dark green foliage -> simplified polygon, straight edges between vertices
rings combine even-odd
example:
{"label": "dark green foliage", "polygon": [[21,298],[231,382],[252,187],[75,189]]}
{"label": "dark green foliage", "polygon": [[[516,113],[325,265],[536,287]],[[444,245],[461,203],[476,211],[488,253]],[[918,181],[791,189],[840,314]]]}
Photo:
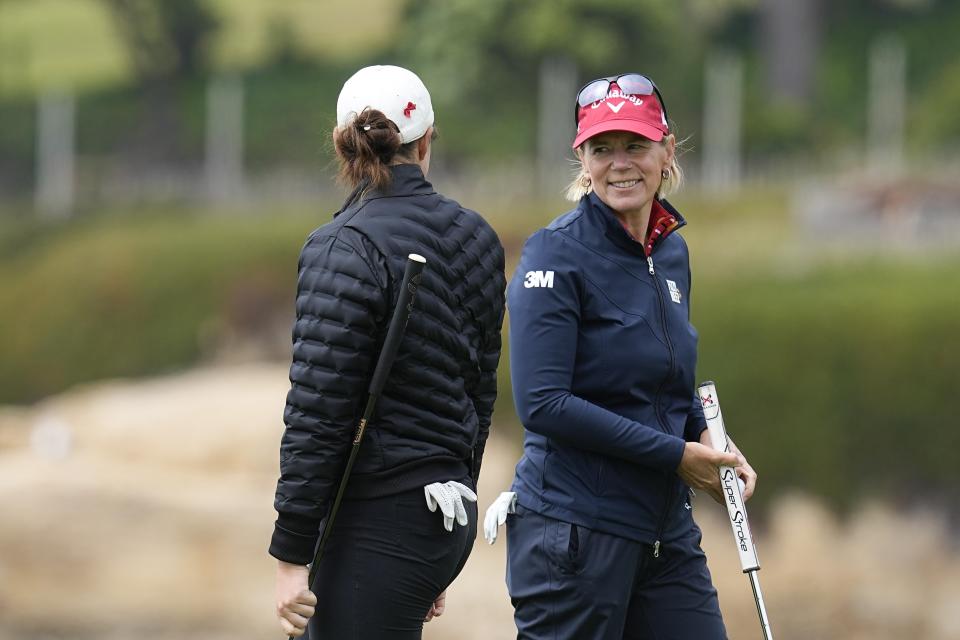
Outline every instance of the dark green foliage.
{"label": "dark green foliage", "polygon": [[[450,151],[495,159],[496,155],[531,154],[536,146],[536,122],[540,62],[547,57],[563,57],[574,63],[582,80],[627,71],[642,71],[652,76],[668,96],[690,88],[686,81],[699,49],[701,31],[695,22],[684,24],[686,13],[669,0],[579,0],[515,2],[507,0],[476,2],[472,0],[408,0],[402,21],[404,25],[394,51],[402,62],[417,70],[431,89],[439,119],[449,122],[448,129],[459,147]],[[687,101],[677,100],[675,113],[671,102],[671,113],[680,122],[689,122]],[[675,47],[674,36],[684,32],[684,45]],[[574,95],[568,99],[572,121]]]}
{"label": "dark green foliage", "polygon": [[180,77],[194,75],[206,68],[207,47],[211,38],[220,26],[220,20],[208,4],[202,0],[102,0],[113,16],[119,32],[128,49],[130,57],[141,81],[163,76]]}
{"label": "dark green foliage", "polygon": [[[321,174],[332,162],[331,132],[335,124],[336,97],[343,81],[356,69],[298,63],[255,71],[244,77],[245,138],[244,142],[245,166],[254,173],[261,169],[293,166]],[[96,166],[98,160],[137,162],[145,155],[140,145],[145,143],[140,128],[149,117],[149,98],[132,87],[124,87],[78,95],[76,112],[77,152],[82,160]],[[33,186],[36,110],[32,100],[0,101],[0,193],[29,197]],[[177,126],[165,132],[164,146],[171,148],[169,158],[199,166],[203,163],[207,78],[190,78],[172,86]],[[521,135],[532,126],[532,112],[529,117],[503,121],[506,132],[500,135]],[[449,119],[442,114],[438,123],[442,127],[469,129],[466,118],[477,115],[477,111],[468,111]],[[464,145],[475,139],[489,140],[490,130],[470,129]],[[85,184],[78,185],[83,198]]]}
{"label": "dark green foliage", "polygon": [[17,103],[0,101],[0,193],[23,193],[32,187],[35,156],[35,143],[34,136],[36,112],[29,104],[22,102]]}
{"label": "dark green foliage", "polygon": [[245,77],[245,150],[248,167],[254,171],[263,167],[295,165],[318,168],[326,167],[333,158],[331,133],[336,123],[336,100],[342,84],[356,69],[329,65],[318,65],[297,62],[277,67],[255,71]]}
{"label": "dark green foliage", "polygon": [[[960,3],[934,0],[911,2],[868,0],[821,4],[822,33],[812,103],[784,104],[772,100],[763,82],[765,59],[758,47],[758,9],[755,0],[727,0],[709,3],[678,3],[665,0],[564,2],[532,1],[408,0],[392,41],[381,50],[358,50],[352,58],[332,63],[299,51],[287,27],[277,23],[271,56],[240,72],[244,81],[245,163],[252,172],[287,166],[324,167],[328,162],[336,96],[343,81],[361,65],[388,62],[409,65],[424,78],[434,97],[443,154],[452,167],[535,154],[539,65],[547,57],[562,56],[576,63],[580,80],[631,69],[649,73],[662,89],[681,138],[691,136],[690,145],[696,152],[703,146],[703,108],[713,97],[703,95],[705,61],[719,49],[742,54],[745,69],[743,151],[750,167],[785,158],[815,163],[833,160],[840,151],[862,148],[866,131],[869,50],[881,37],[897,36],[906,46],[908,79],[907,142],[911,155],[949,151],[960,139],[960,119],[953,116],[960,108],[960,59],[953,41],[960,26]],[[123,151],[133,160],[158,158],[168,163],[200,165],[203,159],[206,91],[210,70],[193,62],[194,71],[168,76],[160,94],[119,86],[77,95],[78,154],[88,164]],[[21,196],[29,195],[33,180],[34,100],[8,97],[0,100],[0,189]],[[152,0],[114,0],[116,6],[147,13],[158,11]],[[195,44],[198,62],[217,25],[201,18],[204,30]],[[175,58],[168,45],[156,45],[158,66],[169,70]],[[175,5],[205,11],[206,4],[192,1]]]}

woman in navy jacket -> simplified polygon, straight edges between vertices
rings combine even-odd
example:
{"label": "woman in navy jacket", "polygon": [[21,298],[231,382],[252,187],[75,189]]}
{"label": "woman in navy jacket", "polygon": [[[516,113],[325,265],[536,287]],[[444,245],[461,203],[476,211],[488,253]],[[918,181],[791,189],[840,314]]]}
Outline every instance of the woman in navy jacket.
{"label": "woman in navy jacket", "polygon": [[567,193],[578,205],[529,238],[507,294],[510,317],[510,356],[515,403],[525,430],[524,454],[518,464],[512,490],[501,495],[488,512],[488,541],[507,512],[508,583],[520,639],[649,639],[718,640],[726,637],[716,595],[700,545],[700,531],[691,516],[690,489],[703,489],[720,501],[718,466],[736,466],[748,496],[753,493],[757,476],[739,452],[723,453],[710,448],[703,413],[694,393],[698,335],[689,321],[690,272],[687,245],[677,231],[686,221],[662,196],[679,186],[682,176],[663,102],[651,80],[636,73],[592,81],[579,92],[576,106],[577,134],[573,144],[582,170]]}

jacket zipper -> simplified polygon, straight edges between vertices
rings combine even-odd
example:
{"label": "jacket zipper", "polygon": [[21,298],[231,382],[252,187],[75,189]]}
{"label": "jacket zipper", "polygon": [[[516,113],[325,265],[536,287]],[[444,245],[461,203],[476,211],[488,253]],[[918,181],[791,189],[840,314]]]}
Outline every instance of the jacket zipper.
{"label": "jacket zipper", "polygon": [[677,492],[671,491],[672,482],[668,475],[667,480],[666,508],[661,518],[653,547],[653,558],[659,558],[659,554],[661,545],[661,540],[664,528],[674,501],[674,496]]}
{"label": "jacket zipper", "polygon": [[[656,415],[663,429],[667,431],[666,422],[661,413],[660,400],[663,387],[672,374],[676,363],[676,358],[667,327],[667,320],[662,290],[658,280],[655,276],[655,269],[651,251],[651,255],[646,256],[649,273],[652,277],[656,291],[663,329],[670,356],[670,368],[667,376],[661,383],[656,393],[654,403]],[[672,481],[668,474],[666,482],[665,508],[659,523],[653,547],[653,558],[659,558],[662,537],[673,501]]]}

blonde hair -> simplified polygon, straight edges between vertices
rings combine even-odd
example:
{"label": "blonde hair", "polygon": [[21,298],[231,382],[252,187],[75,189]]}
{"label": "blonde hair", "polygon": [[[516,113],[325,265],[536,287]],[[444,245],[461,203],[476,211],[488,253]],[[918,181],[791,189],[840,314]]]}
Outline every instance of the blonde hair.
{"label": "blonde hair", "polygon": [[[662,199],[678,191],[684,182],[684,175],[678,160],[681,146],[685,140],[677,143],[674,155],[671,164],[666,168],[667,176],[662,178],[661,183],[657,190],[656,197]],[[576,202],[593,190],[590,177],[578,155],[573,162],[575,168],[574,177],[565,190],[565,199]],[[674,138],[673,133],[661,139],[660,144],[666,145],[668,140]],[[576,149],[582,153],[585,142]]]}

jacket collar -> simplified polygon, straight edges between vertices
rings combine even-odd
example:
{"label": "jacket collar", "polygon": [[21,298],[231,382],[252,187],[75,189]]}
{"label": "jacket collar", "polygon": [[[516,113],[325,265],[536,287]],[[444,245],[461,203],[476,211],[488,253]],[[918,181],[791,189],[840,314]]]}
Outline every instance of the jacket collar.
{"label": "jacket collar", "polygon": [[[618,246],[628,251],[646,255],[643,244],[633,239],[620,222],[611,208],[602,201],[595,192],[591,192],[584,197],[581,203],[593,220],[597,221],[608,238]],[[678,223],[667,229],[653,241],[653,249],[673,232],[686,225],[685,219],[667,200],[661,199],[654,203],[655,209],[658,205],[664,213],[674,217]],[[655,212],[651,212],[652,217]]]}
{"label": "jacket collar", "polygon": [[367,181],[363,181],[352,191],[335,217],[356,202],[389,197],[435,194],[433,186],[424,176],[418,164],[398,164],[389,167],[392,177],[390,186],[384,191],[377,189],[367,189]]}
{"label": "jacket collar", "polygon": [[390,186],[384,193],[373,189],[363,197],[366,199],[397,196],[424,195],[436,192],[431,183],[425,178],[419,165],[413,164],[397,164],[389,167],[393,178]]}

